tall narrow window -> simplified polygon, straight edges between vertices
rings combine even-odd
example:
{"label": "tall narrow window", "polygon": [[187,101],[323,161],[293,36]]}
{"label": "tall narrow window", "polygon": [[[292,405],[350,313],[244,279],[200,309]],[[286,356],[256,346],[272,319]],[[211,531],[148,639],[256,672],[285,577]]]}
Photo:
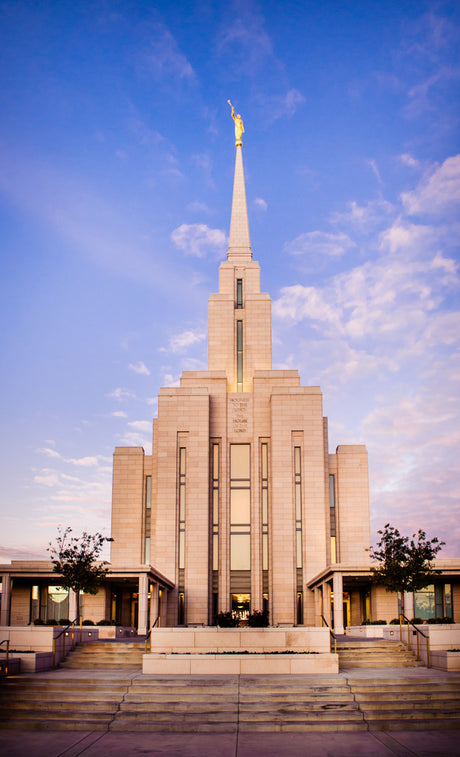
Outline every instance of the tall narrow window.
{"label": "tall narrow window", "polygon": [[301,447],[297,445],[294,449],[294,477],[295,499],[295,518],[296,540],[296,567],[301,569],[303,564],[302,553],[302,479],[301,456]]}
{"label": "tall narrow window", "polygon": [[231,545],[231,571],[250,571],[250,444],[230,444],[230,517],[231,529],[230,533]]}
{"label": "tall narrow window", "polygon": [[151,521],[151,502],[152,480],[152,476],[146,476],[145,479],[144,513],[144,533],[143,556],[143,564],[150,564],[150,543]]}
{"label": "tall narrow window", "polygon": [[337,563],[337,547],[336,538],[337,534],[336,529],[336,511],[335,488],[335,475],[331,474],[329,476],[329,494],[330,516],[330,542],[331,564]]}
{"label": "tall narrow window", "polygon": [[243,280],[241,279],[237,279],[237,309],[242,309],[243,307]]}
{"label": "tall narrow window", "polygon": [[185,569],[185,527],[186,505],[186,448],[182,446],[179,450],[179,463],[178,500],[179,540],[178,555],[179,569]]}
{"label": "tall narrow window", "polygon": [[212,489],[211,493],[212,503],[212,570],[217,573],[218,570],[218,552],[219,530],[219,443],[212,443]]}
{"label": "tall narrow window", "polygon": [[243,321],[239,320],[237,322],[237,391],[242,393],[243,389]]}
{"label": "tall narrow window", "polygon": [[268,443],[261,443],[261,493],[262,515],[262,570],[268,572],[269,563],[268,536],[268,453]]}

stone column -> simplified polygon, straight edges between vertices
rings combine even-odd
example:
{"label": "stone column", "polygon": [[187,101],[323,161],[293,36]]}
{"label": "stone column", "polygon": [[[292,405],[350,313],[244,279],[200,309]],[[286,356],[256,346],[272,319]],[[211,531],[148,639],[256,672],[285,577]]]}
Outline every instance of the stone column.
{"label": "stone column", "polygon": [[[150,626],[152,626],[158,616],[159,612],[159,586],[156,582],[151,585],[150,614]],[[158,622],[156,626],[158,628]]]}
{"label": "stone column", "polygon": [[414,605],[414,594],[411,592],[406,592],[404,595],[404,605],[405,609],[404,614],[410,619],[415,616]]}
{"label": "stone column", "polygon": [[314,592],[315,617],[314,622],[316,626],[322,626],[321,614],[322,616],[322,594],[321,587],[315,587]]}
{"label": "stone column", "polygon": [[168,593],[166,588],[163,588],[159,604],[159,610],[161,627],[167,625],[167,621],[168,599]]}
{"label": "stone column", "polygon": [[338,572],[334,572],[333,579],[334,605],[334,634],[344,634],[343,615],[343,583],[342,574]]}
{"label": "stone column", "polygon": [[148,591],[148,577],[146,573],[139,574],[139,588],[138,611],[138,635],[145,635],[147,631]]}
{"label": "stone column", "polygon": [[2,596],[1,609],[0,626],[10,626],[10,612],[11,590],[11,578],[10,574],[2,574]]}
{"label": "stone column", "polygon": [[323,611],[322,613],[330,628],[332,623],[331,616],[331,608],[330,585],[328,582],[323,582],[321,587],[322,591],[322,599]]}
{"label": "stone column", "polygon": [[69,589],[69,619],[72,621],[76,620],[77,616],[77,597],[76,593],[73,589]]}

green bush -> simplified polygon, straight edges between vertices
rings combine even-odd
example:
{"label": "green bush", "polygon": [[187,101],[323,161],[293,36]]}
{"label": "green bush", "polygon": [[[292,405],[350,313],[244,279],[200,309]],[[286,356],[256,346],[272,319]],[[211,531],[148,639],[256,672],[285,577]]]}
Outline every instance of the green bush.
{"label": "green bush", "polygon": [[418,617],[415,617],[411,619],[411,622],[416,625],[420,625],[424,623],[425,622],[422,618]]}
{"label": "green bush", "polygon": [[445,617],[443,618],[432,618],[425,621],[428,624],[450,624],[454,623],[454,619]]}
{"label": "green bush", "polygon": [[109,626],[113,625],[111,621],[110,620],[103,619],[99,621],[98,621],[97,625],[100,626]]}
{"label": "green bush", "polygon": [[86,619],[82,621],[82,625],[87,626],[93,626],[95,625],[93,620]]}
{"label": "green bush", "polygon": [[41,626],[45,625],[45,621],[40,618],[36,618],[35,620],[34,618],[33,624],[36,626]]}
{"label": "green bush", "polygon": [[389,623],[389,625],[399,625],[400,623],[400,619],[398,618],[393,618]]}
{"label": "green bush", "polygon": [[240,624],[238,618],[234,617],[231,611],[227,612],[219,612],[215,617],[215,621],[217,626],[222,627],[236,627]]}
{"label": "green bush", "polygon": [[269,624],[268,611],[259,612],[259,611],[255,611],[249,615],[247,623],[249,627],[267,627]]}
{"label": "green bush", "polygon": [[58,625],[58,621],[54,619],[50,619],[46,621],[45,625],[48,626],[56,626]]}
{"label": "green bush", "polygon": [[374,620],[365,619],[367,620],[363,621],[362,625],[387,625],[387,622],[384,620],[378,620],[372,621]]}
{"label": "green bush", "polygon": [[66,618],[61,618],[63,619],[59,619],[58,624],[60,626],[65,626],[63,627],[70,625],[71,623],[70,619]]}

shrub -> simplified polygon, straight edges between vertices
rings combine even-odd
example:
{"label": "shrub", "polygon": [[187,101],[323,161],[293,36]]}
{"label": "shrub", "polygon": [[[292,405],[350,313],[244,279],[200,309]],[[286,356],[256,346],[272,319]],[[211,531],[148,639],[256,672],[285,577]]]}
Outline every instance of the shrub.
{"label": "shrub", "polygon": [[400,619],[398,618],[394,618],[390,621],[389,625],[399,625],[400,623]]}
{"label": "shrub", "polygon": [[432,618],[427,620],[426,623],[429,624],[451,624],[455,621],[451,618],[443,617],[445,618]]}
{"label": "shrub", "polygon": [[411,622],[416,625],[420,625],[424,623],[425,622],[422,618],[418,617],[415,617],[411,619]]}
{"label": "shrub", "polygon": [[44,620],[40,618],[37,618],[33,620],[33,624],[36,626],[41,626],[45,625],[45,624]]}
{"label": "shrub", "polygon": [[46,621],[45,625],[48,626],[57,626],[58,624],[57,620],[53,619],[50,619]]}
{"label": "shrub", "polygon": [[89,626],[93,626],[95,625],[93,620],[87,619],[86,619],[82,621],[82,625]]}
{"label": "shrub", "polygon": [[264,610],[266,611],[261,612],[259,611],[255,611],[248,616],[247,622],[249,627],[267,627],[269,623],[268,615],[268,611]]}
{"label": "shrub", "polygon": [[215,620],[216,624],[220,627],[237,627],[239,624],[239,619],[233,616],[232,612],[220,612],[216,615]]}
{"label": "shrub", "polygon": [[100,626],[109,626],[113,625],[111,621],[110,620],[103,619],[99,621],[98,621],[97,625]]}
{"label": "shrub", "polygon": [[374,620],[365,619],[367,620],[363,621],[362,625],[387,625],[387,622],[384,620],[378,620],[372,621]]}
{"label": "shrub", "polygon": [[66,618],[63,618],[58,620],[58,625],[61,626],[67,626],[71,624],[71,623],[70,619]]}

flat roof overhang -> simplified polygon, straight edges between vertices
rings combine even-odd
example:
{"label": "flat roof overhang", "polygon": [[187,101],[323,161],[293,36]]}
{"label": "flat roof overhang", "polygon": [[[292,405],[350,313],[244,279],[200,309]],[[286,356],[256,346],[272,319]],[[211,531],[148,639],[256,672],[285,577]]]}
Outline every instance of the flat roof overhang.
{"label": "flat roof overhang", "polygon": [[[59,574],[54,573],[51,561],[12,561],[12,563],[0,565],[0,575],[8,575],[14,579],[48,580],[56,582],[59,578]],[[107,564],[109,572],[103,582],[133,582],[138,581],[140,575],[145,573],[152,582],[158,583],[163,588],[170,590],[175,587],[175,583],[166,577],[150,565],[136,565],[120,567],[112,567],[111,564]]]}
{"label": "flat roof overhang", "polygon": [[334,574],[341,574],[344,586],[354,585],[356,587],[368,585],[372,580],[372,573],[369,566],[361,566],[338,564],[329,566],[311,579],[305,583],[308,589],[319,588],[322,584],[333,580]]}

